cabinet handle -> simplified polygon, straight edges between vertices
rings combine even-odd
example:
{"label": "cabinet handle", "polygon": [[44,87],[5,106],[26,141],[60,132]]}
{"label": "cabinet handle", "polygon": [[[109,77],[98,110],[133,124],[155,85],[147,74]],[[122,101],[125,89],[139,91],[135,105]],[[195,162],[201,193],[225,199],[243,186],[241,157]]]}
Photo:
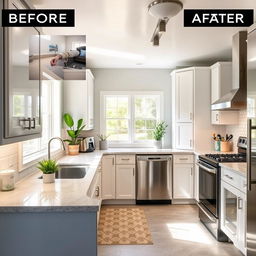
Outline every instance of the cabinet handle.
{"label": "cabinet handle", "polygon": [[36,120],[37,119],[33,118],[31,120],[31,124],[33,121],[33,126],[32,124],[31,129],[35,129],[36,127]]}
{"label": "cabinet handle", "polygon": [[127,161],[131,160],[128,158],[122,158],[121,160]]}
{"label": "cabinet handle", "polygon": [[99,186],[97,186],[95,190],[95,196],[98,197],[99,197]]}
{"label": "cabinet handle", "polygon": [[[27,129],[30,130],[31,128],[31,118],[24,118],[19,120],[20,126],[22,126],[23,129]],[[28,127],[26,124],[28,121]]]}
{"label": "cabinet handle", "polygon": [[239,197],[238,198],[238,209],[243,209],[243,199]]}
{"label": "cabinet handle", "polygon": [[226,174],[225,177],[226,177],[231,180],[233,180],[233,177]]}
{"label": "cabinet handle", "polygon": [[219,114],[216,114],[216,120],[218,123],[219,119]]}
{"label": "cabinet handle", "polygon": [[114,165],[115,164],[114,157],[112,159],[112,165]]}
{"label": "cabinet handle", "polygon": [[179,160],[188,160],[188,158],[179,158]]}

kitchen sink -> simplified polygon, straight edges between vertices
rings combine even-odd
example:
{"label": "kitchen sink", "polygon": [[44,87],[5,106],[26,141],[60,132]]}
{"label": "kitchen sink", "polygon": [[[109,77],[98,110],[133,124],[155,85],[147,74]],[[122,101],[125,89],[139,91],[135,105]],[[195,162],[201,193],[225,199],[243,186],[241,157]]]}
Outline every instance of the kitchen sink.
{"label": "kitchen sink", "polygon": [[[84,178],[89,167],[90,166],[82,165],[77,166],[75,165],[59,165],[59,171],[55,173],[55,178],[58,179],[79,179]],[[42,178],[42,175],[41,177],[38,178]]]}

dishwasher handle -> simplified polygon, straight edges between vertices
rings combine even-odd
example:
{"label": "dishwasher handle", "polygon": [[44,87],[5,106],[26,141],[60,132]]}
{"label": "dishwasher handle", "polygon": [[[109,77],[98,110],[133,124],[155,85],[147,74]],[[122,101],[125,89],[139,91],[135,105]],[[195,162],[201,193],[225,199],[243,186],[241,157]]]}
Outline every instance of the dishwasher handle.
{"label": "dishwasher handle", "polygon": [[166,156],[141,156],[137,157],[137,160],[140,161],[155,162],[163,162],[172,160],[172,156],[168,156],[170,155]]}

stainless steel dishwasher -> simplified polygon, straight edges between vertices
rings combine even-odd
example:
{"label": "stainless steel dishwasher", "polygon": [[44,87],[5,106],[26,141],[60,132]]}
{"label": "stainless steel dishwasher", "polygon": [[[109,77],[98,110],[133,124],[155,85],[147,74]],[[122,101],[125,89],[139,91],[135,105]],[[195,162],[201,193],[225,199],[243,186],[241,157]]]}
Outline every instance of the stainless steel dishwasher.
{"label": "stainless steel dishwasher", "polygon": [[171,203],[172,195],[172,155],[138,155],[137,158],[136,184],[136,202],[139,203],[155,202],[156,203]]}

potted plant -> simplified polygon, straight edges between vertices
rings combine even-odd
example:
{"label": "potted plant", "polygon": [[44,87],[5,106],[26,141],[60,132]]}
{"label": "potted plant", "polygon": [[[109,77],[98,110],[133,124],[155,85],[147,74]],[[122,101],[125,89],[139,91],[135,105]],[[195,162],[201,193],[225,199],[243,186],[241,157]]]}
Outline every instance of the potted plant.
{"label": "potted plant", "polygon": [[108,145],[107,138],[110,136],[108,135],[100,134],[98,135],[99,141],[99,146],[100,150],[106,150],[108,149]]}
{"label": "potted plant", "polygon": [[74,122],[74,121],[71,115],[67,113],[65,113],[63,118],[65,123],[69,128],[67,131],[68,134],[70,138],[70,139],[63,140],[69,143],[68,148],[69,155],[75,155],[79,154],[79,144],[81,140],[81,139],[78,138],[82,130],[84,129],[85,125],[83,125],[83,119],[79,119],[77,122],[77,125],[75,129]]}
{"label": "potted plant", "polygon": [[157,149],[161,149],[162,147],[162,139],[166,132],[166,128],[169,126],[163,121],[159,123],[155,126],[153,133],[153,134],[155,141],[155,146]]}
{"label": "potted plant", "polygon": [[55,179],[55,174],[58,170],[58,166],[55,160],[43,160],[39,162],[38,169],[42,171],[43,175],[43,183],[54,183]]}

